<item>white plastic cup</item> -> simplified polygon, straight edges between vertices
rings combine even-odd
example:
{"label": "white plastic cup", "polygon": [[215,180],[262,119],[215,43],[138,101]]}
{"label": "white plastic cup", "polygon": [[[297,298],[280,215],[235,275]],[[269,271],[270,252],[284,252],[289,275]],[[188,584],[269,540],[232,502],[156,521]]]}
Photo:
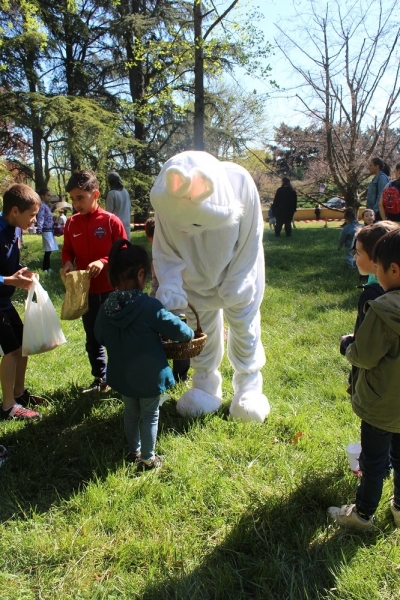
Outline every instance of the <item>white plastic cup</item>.
{"label": "white plastic cup", "polygon": [[349,465],[353,473],[359,473],[359,458],[361,451],[361,442],[356,442],[358,443],[349,444],[346,448]]}

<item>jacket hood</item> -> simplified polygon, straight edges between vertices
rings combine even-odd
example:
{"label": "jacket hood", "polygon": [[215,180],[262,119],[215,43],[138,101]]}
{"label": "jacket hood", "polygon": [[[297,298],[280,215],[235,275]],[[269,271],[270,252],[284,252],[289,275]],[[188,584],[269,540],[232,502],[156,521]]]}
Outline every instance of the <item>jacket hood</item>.
{"label": "jacket hood", "polygon": [[121,291],[116,290],[112,292],[104,303],[104,309],[107,316],[113,321],[114,325],[121,328],[125,328],[131,324],[140,314],[147,303],[149,298],[147,294],[145,294],[139,290],[133,289],[135,290]]}
{"label": "jacket hood", "polygon": [[109,185],[113,188],[122,188],[123,184],[122,180],[120,176],[117,172],[110,172],[107,177]]}
{"label": "jacket hood", "polygon": [[369,308],[373,310],[382,320],[388,326],[398,335],[400,335],[400,290],[388,291],[384,295],[369,303]]}

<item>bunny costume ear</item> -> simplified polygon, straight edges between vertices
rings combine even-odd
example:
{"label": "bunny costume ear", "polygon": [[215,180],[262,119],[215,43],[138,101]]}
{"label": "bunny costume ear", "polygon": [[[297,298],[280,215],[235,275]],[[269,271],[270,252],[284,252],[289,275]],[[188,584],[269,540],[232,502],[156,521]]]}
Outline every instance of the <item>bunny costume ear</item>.
{"label": "bunny costume ear", "polygon": [[182,168],[174,166],[167,169],[165,175],[167,192],[180,199],[183,198],[188,198],[195,204],[199,204],[212,195],[214,191],[214,185],[211,179],[203,172],[199,169],[193,168],[188,176]]}
{"label": "bunny costume ear", "polygon": [[183,169],[177,166],[174,166],[167,169],[165,174],[166,186],[167,192],[172,195],[178,198],[188,197],[188,192],[190,188],[191,182],[190,178]]}

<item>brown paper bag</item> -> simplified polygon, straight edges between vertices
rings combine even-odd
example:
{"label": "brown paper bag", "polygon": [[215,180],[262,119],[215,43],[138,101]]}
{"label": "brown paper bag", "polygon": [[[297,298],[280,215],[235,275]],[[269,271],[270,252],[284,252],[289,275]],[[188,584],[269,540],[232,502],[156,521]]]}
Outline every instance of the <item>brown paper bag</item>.
{"label": "brown paper bag", "polygon": [[61,268],[60,273],[61,277],[66,289],[65,295],[61,310],[61,320],[73,320],[78,318],[87,312],[88,310],[90,280],[89,273],[84,270],[75,270],[70,272],[65,275]]}

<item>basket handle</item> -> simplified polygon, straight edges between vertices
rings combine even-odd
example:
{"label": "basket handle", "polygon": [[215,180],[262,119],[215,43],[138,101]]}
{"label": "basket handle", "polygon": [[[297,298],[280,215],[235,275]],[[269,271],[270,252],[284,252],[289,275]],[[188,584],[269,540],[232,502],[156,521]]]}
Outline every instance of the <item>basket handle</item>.
{"label": "basket handle", "polygon": [[188,302],[188,306],[192,311],[193,312],[197,322],[197,326],[195,332],[195,334],[202,334],[203,332],[201,328],[199,317],[199,316],[196,310],[193,305]]}

